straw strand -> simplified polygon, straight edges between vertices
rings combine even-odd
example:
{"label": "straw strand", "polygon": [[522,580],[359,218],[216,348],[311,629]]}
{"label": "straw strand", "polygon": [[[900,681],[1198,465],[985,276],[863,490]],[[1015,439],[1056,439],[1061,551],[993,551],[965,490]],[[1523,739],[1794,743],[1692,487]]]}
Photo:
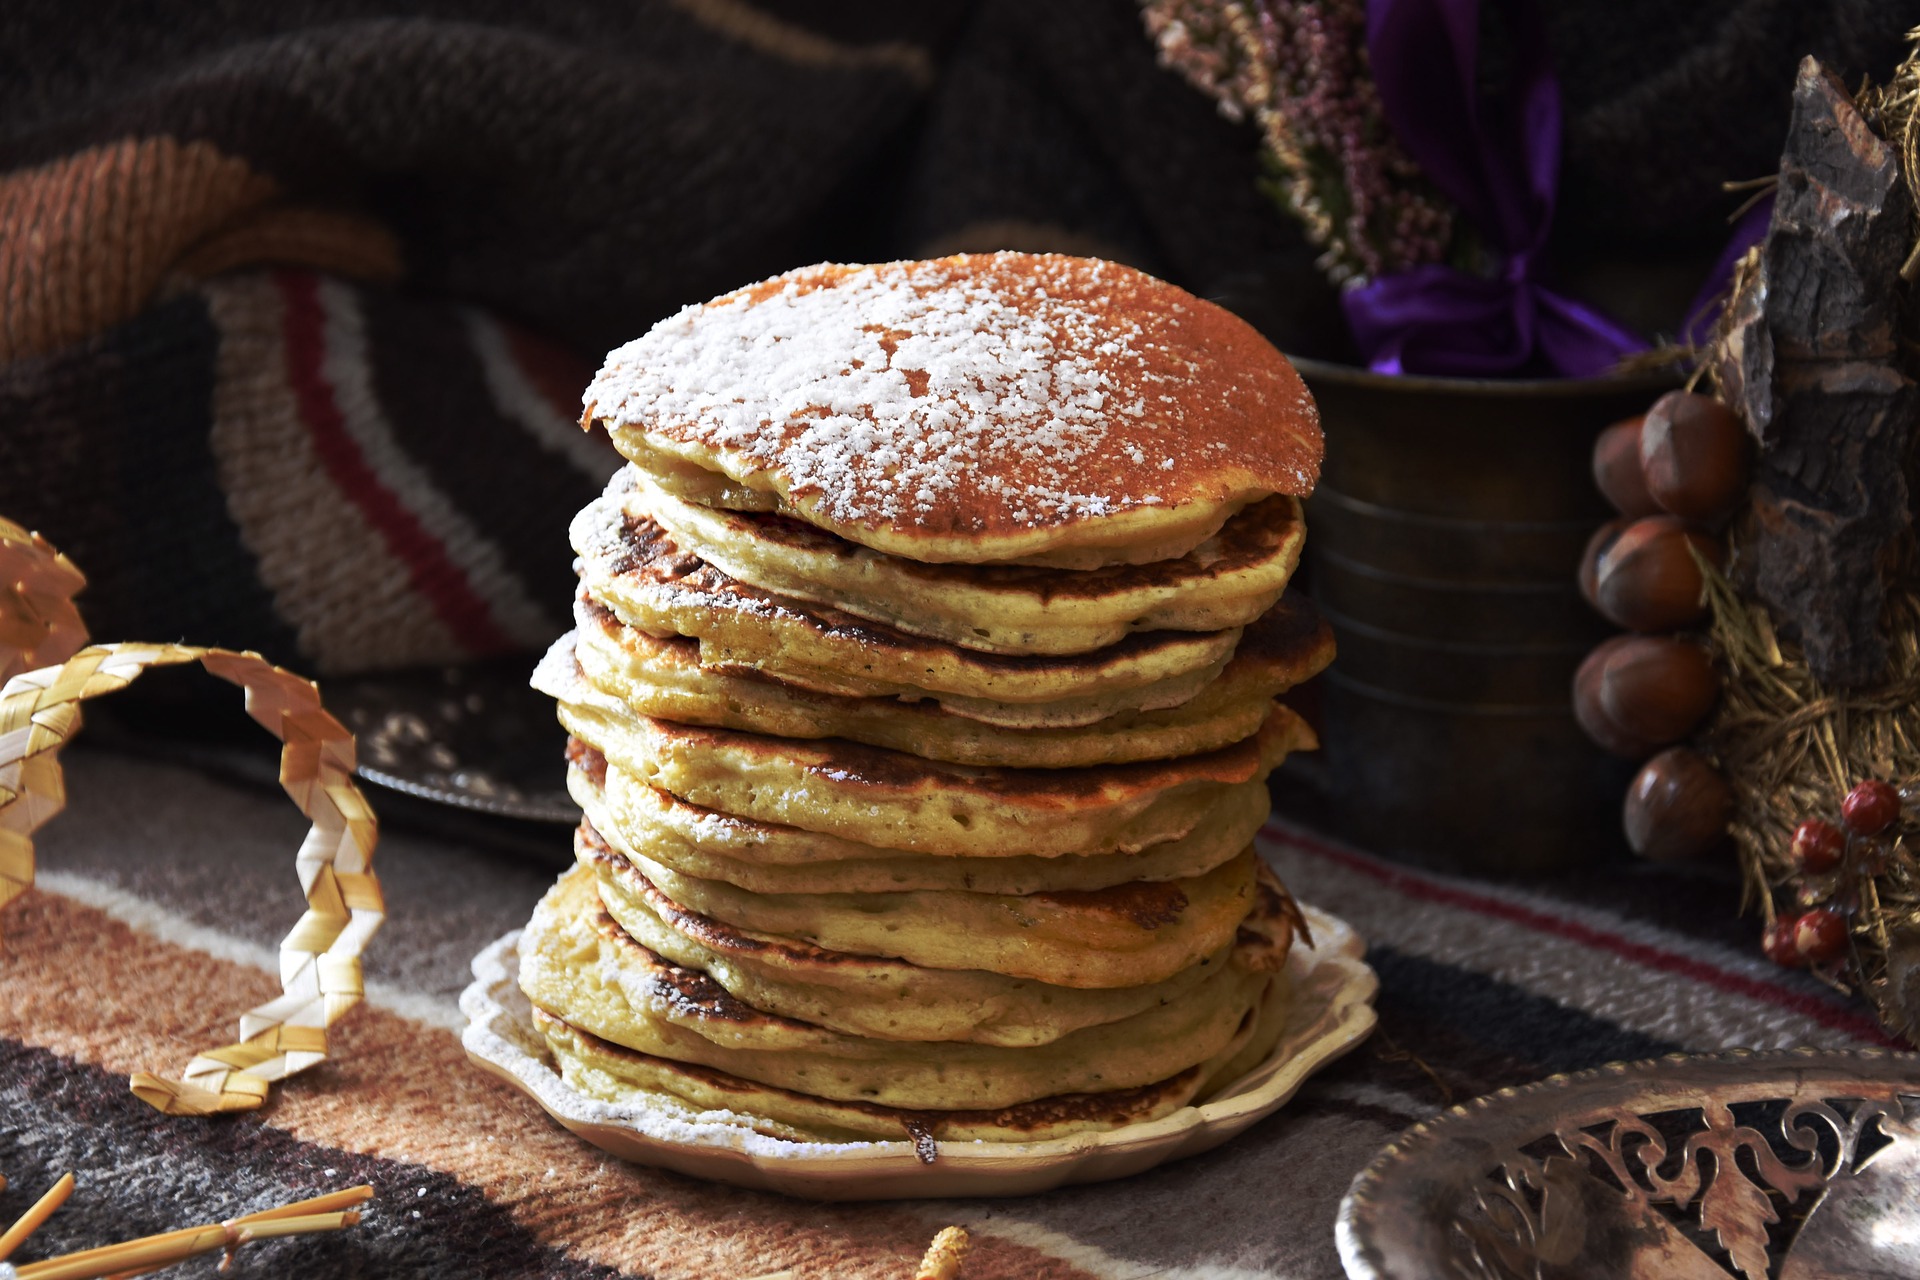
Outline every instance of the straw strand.
{"label": "straw strand", "polygon": [[0,1262],[4,1261],[68,1199],[75,1185],[74,1175],[69,1172],[56,1181],[49,1190],[0,1236]]}
{"label": "straw strand", "polygon": [[[177,1230],[68,1254],[15,1268],[3,1258],[64,1201],[74,1188],[73,1174],[67,1174],[0,1239],[0,1280],[132,1280],[216,1249],[232,1250],[255,1241],[338,1230],[357,1224],[362,1217],[354,1208],[373,1198],[373,1187],[364,1184],[210,1224]],[[6,1179],[0,1175],[0,1189],[4,1189]]]}
{"label": "straw strand", "polygon": [[125,1277],[168,1266],[220,1249],[232,1249],[254,1241],[293,1235],[335,1231],[357,1224],[361,1216],[353,1210],[245,1224],[236,1221],[202,1225],[69,1254],[20,1267],[16,1271],[17,1280],[100,1280],[104,1277]]}

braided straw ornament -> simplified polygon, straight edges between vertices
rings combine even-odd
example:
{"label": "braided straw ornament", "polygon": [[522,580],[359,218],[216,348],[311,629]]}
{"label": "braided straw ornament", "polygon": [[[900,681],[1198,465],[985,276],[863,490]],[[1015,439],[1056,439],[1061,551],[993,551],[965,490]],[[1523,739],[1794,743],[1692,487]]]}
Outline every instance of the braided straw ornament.
{"label": "braided straw ornament", "polygon": [[295,859],[309,908],[280,945],[282,995],[241,1016],[238,1042],[195,1056],[178,1080],[138,1072],[130,1079],[133,1093],[168,1114],[213,1114],[259,1107],[273,1082],[311,1067],[327,1057],[327,1029],[363,996],[360,953],[385,916],[383,897],[371,865],[378,823],[352,779],[355,740],[322,706],[316,686],[254,654],[170,644],[111,643],[71,650],[86,638],[71,601],[84,579],[42,539],[0,519],[0,646],[0,672],[39,662],[57,663],[12,676],[0,692],[0,908],[29,888],[33,876],[32,833],[64,807],[64,785],[56,753],[80,726],[79,702],[121,689],[148,668],[199,662],[208,673],[245,688],[247,712],[284,743],[279,776],[284,789],[313,824]]}
{"label": "braided straw ornament", "polygon": [[0,517],[0,683],[25,670],[62,661],[84,646],[88,637],[73,598],[86,583],[82,574],[44,539]]}

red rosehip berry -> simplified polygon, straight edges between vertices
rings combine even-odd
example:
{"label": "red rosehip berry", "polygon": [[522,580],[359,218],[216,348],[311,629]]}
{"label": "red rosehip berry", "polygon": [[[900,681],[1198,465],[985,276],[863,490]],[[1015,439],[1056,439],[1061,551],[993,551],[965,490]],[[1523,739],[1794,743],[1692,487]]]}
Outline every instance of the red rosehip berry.
{"label": "red rosehip berry", "polygon": [[1798,917],[1793,930],[1793,945],[1805,964],[1825,964],[1839,958],[1845,951],[1848,939],[1847,921],[1836,911],[1829,908],[1814,908]]}
{"label": "red rosehip berry", "polygon": [[1792,835],[1791,856],[1799,871],[1812,874],[1823,874],[1839,866],[1845,851],[1845,838],[1842,832],[1830,823],[1817,819],[1809,819],[1799,824]]}
{"label": "red rosehip berry", "polygon": [[1800,968],[1806,963],[1795,945],[1795,935],[1796,917],[1780,917],[1764,931],[1762,942],[1762,949],[1767,958],[1783,968]]}
{"label": "red rosehip berry", "polygon": [[1890,784],[1879,780],[1867,780],[1857,784],[1848,792],[1841,805],[1842,820],[1852,830],[1863,835],[1871,835],[1884,829],[1898,817],[1901,805],[1899,794]]}

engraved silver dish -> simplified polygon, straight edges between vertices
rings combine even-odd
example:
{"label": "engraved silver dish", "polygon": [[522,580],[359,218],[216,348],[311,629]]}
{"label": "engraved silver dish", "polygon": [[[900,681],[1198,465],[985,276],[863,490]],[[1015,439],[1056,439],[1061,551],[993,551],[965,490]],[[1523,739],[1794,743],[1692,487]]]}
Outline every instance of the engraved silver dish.
{"label": "engraved silver dish", "polygon": [[1352,1280],[1911,1280],[1920,1277],[1920,1054],[1792,1050],[1671,1058],[1605,1067],[1505,1090],[1454,1109],[1398,1137],[1356,1178],[1340,1208],[1335,1235],[1342,1262]]}

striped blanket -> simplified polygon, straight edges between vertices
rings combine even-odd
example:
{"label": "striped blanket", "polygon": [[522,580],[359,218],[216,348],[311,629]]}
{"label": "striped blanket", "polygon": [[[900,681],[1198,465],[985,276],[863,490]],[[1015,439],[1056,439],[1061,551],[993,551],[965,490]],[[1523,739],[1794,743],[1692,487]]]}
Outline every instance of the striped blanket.
{"label": "striped blanket", "polygon": [[[1137,265],[1236,310],[1288,352],[1350,356],[1337,294],[1314,264],[1318,251],[1261,191],[1258,136],[1158,63],[1135,0],[928,0],[912,4],[802,0],[474,0],[438,5],[10,0],[0,6],[0,515],[46,535],[88,573],[87,619],[94,633],[254,649],[293,669],[331,676],[540,648],[564,626],[571,588],[563,520],[598,491],[606,455],[564,430],[601,355],[681,306],[810,261],[870,261],[1000,248],[1092,253]],[[1605,295],[1670,328],[1672,283],[1690,290],[1725,236],[1723,181],[1775,170],[1795,64],[1809,51],[1851,78],[1892,68],[1920,0],[1696,0],[1683,6],[1566,0],[1541,7],[1558,63],[1567,124],[1553,252],[1568,277],[1663,281]]]}
{"label": "striped blanket", "polygon": [[0,1219],[9,1220],[63,1171],[79,1172],[78,1193],[15,1261],[239,1213],[364,1180],[378,1188],[365,1224],[344,1234],[258,1246],[240,1272],[303,1277],[656,1277],[660,1280],[906,1277],[938,1228],[963,1223],[976,1240],[963,1277],[1336,1278],[1333,1215],[1350,1178],[1401,1128],[1492,1089],[1618,1059],[1739,1046],[1890,1044],[1865,1011],[1761,959],[1727,878],[1653,868],[1617,869],[1527,886],[1483,883],[1406,869],[1280,821],[1268,826],[1261,847],[1296,893],[1355,924],[1383,981],[1378,1033],[1275,1116],[1216,1152],[1124,1181],[1015,1200],[825,1206],[720,1187],[620,1163],[570,1137],[526,1099],[467,1064],[458,1042],[456,998],[475,950],[523,921],[565,855],[566,833],[555,831],[553,866],[399,830],[387,833],[378,858],[392,914],[370,953],[368,1003],[341,1023],[336,1059],[282,1087],[264,1112],[213,1120],[163,1118],[127,1094],[129,1071],[177,1068],[197,1047],[223,1039],[235,1014],[276,991],[274,945],[301,905],[291,858],[304,824],[282,797],[165,764],[81,749],[66,754],[71,810],[42,833],[39,885],[0,920],[0,1174]]}

